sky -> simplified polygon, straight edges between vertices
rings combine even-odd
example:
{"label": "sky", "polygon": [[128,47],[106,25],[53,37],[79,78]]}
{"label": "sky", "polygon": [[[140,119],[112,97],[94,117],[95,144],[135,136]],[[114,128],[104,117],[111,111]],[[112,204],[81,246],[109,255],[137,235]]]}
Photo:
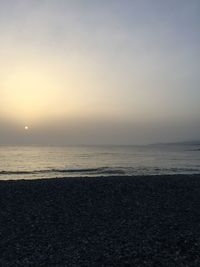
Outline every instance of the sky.
{"label": "sky", "polygon": [[[0,144],[41,144],[139,144],[200,139],[200,87],[200,0],[100,0],[0,0]],[[30,128],[25,131],[25,125]]]}

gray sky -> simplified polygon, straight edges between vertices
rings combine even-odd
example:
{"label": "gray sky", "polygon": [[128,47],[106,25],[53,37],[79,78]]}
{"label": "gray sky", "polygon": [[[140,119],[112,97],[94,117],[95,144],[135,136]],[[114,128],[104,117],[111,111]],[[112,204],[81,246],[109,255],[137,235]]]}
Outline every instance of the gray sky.
{"label": "gray sky", "polygon": [[[174,141],[200,139],[200,107],[199,103],[200,97],[200,0],[103,0],[99,1],[91,0],[0,0],[0,139],[0,144],[57,144],[80,143],[129,143],[133,144],[166,141]],[[24,130],[25,125],[29,125],[29,131]]]}

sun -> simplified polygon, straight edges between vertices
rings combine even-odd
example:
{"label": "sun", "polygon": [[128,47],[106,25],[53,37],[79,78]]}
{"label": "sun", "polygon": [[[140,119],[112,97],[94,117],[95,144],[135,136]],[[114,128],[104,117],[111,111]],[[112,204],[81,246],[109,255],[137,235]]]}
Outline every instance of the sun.
{"label": "sun", "polygon": [[26,131],[27,130],[30,128],[27,126],[24,127]]}

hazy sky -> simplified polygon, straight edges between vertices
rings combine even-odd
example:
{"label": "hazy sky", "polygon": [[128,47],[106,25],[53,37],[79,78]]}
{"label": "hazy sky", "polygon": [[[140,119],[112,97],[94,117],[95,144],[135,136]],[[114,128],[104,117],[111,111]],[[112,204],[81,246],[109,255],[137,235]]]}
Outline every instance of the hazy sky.
{"label": "hazy sky", "polygon": [[[200,139],[200,0],[57,0],[0,0],[0,144],[33,144],[104,143],[132,143],[132,144],[190,139]],[[29,131],[24,130],[25,125],[29,125]]]}

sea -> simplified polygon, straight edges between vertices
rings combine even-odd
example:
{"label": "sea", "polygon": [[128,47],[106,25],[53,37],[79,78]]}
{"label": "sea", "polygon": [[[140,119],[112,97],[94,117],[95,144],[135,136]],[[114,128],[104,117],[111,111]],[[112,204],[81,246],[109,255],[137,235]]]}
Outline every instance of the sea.
{"label": "sea", "polygon": [[196,174],[200,173],[200,144],[183,145],[177,144],[171,144],[165,145],[162,144],[158,145],[136,146],[66,146],[59,147],[51,146],[46,147],[28,146],[0,146],[0,180],[36,179],[78,177],[114,176],[135,175],[143,176],[144,175],[159,175],[190,174]]}

